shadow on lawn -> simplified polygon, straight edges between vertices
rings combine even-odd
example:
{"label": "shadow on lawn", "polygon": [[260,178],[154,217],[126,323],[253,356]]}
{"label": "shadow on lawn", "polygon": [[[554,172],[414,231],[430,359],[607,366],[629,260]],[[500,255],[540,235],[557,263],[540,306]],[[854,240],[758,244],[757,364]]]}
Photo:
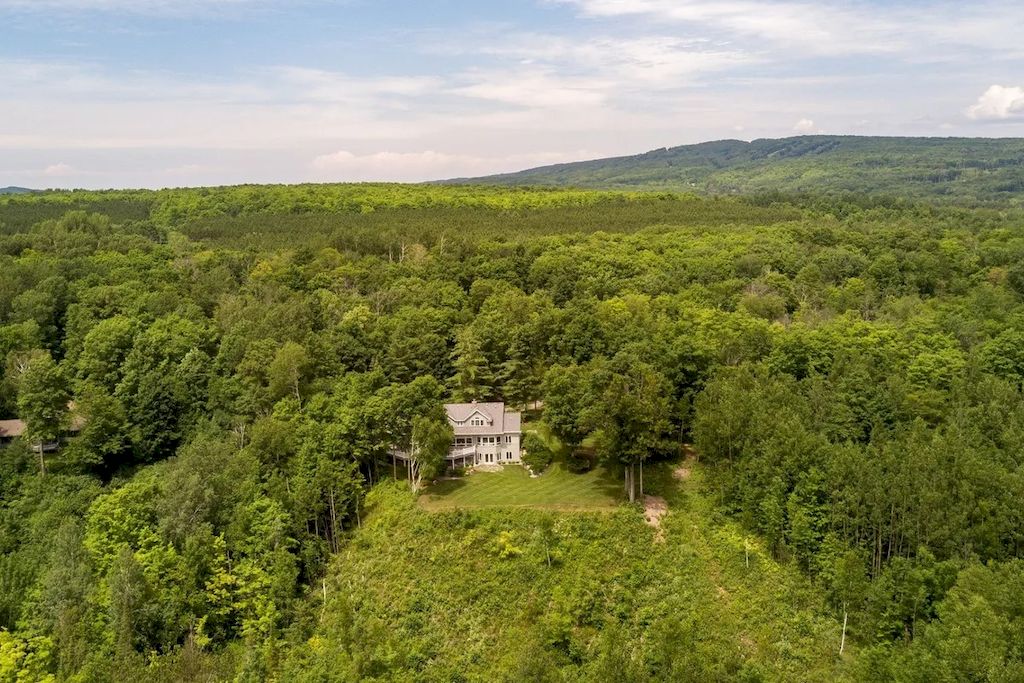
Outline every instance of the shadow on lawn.
{"label": "shadow on lawn", "polygon": [[[598,485],[602,493],[612,498],[620,498],[625,499],[624,485],[624,481],[621,476],[616,470],[603,467],[597,478]],[[570,474],[570,476],[584,476],[582,475],[574,475]]]}
{"label": "shadow on lawn", "polygon": [[447,478],[431,483],[426,487],[425,492],[429,497],[441,497],[455,492],[467,485],[465,476],[454,478]]}

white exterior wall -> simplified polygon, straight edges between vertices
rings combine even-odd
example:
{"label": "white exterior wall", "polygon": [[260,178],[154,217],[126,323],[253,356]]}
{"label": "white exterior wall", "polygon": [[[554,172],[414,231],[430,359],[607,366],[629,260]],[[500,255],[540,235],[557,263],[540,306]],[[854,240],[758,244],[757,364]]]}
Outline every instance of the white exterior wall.
{"label": "white exterior wall", "polygon": [[[453,455],[458,454],[460,456],[471,448],[475,451],[475,464],[488,464],[517,463],[521,462],[520,439],[520,434],[515,433],[511,434],[474,436],[458,438],[471,440],[470,445],[454,442],[450,451]],[[494,438],[496,443],[489,443],[488,438]]]}
{"label": "white exterior wall", "polygon": [[507,452],[511,452],[512,456],[511,462],[517,463],[521,461],[520,440],[520,434],[514,434],[506,435],[511,437],[511,443],[505,442],[502,446],[503,453]]}

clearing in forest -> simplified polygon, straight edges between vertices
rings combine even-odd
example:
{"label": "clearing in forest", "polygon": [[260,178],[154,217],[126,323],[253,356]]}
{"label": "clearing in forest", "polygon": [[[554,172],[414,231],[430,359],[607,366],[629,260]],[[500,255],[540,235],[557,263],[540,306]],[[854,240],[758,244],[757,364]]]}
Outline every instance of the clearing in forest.
{"label": "clearing in forest", "polygon": [[602,466],[581,474],[575,474],[566,470],[562,462],[554,462],[541,476],[531,478],[526,469],[516,465],[505,466],[500,472],[475,472],[460,478],[442,480],[428,487],[419,497],[420,505],[428,510],[460,508],[509,507],[527,507],[570,510],[609,509],[618,506],[623,500],[621,482]]}
{"label": "clearing in forest", "polygon": [[[539,671],[553,680],[621,680],[605,666],[613,656],[657,670],[656,680],[741,680],[831,682],[845,680],[844,658],[837,658],[841,627],[818,589],[791,565],[776,562],[759,541],[716,512],[696,463],[683,483],[672,477],[673,463],[650,468],[651,495],[663,497],[668,510],[653,530],[632,507],[613,504],[621,498],[621,481],[604,479],[599,471],[575,476],[559,468],[532,481],[521,468],[469,476],[456,490],[451,480],[421,496],[417,505],[402,485],[385,483],[369,491],[366,518],[334,561],[324,588],[326,603],[316,634],[292,654],[292,665],[307,670],[329,670],[352,651],[367,672],[400,666],[407,680],[540,680]],[[528,495],[539,508],[537,487],[546,483],[570,483],[566,493],[547,493],[547,503],[589,496],[608,501],[609,507],[591,510],[537,510],[521,505]],[[481,506],[475,510],[450,504],[468,495]],[[607,480],[608,497],[598,495]]]}

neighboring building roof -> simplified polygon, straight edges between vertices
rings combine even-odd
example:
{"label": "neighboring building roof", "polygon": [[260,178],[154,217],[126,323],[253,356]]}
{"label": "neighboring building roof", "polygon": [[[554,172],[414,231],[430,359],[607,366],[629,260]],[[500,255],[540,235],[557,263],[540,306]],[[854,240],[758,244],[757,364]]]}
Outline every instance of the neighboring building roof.
{"label": "neighboring building roof", "polygon": [[24,421],[17,419],[9,419],[7,420],[0,420],[0,438],[13,438],[21,436],[24,432],[26,428]]}
{"label": "neighboring building roof", "polygon": [[[504,402],[489,402],[485,403],[458,403],[444,404],[449,419],[453,424],[454,431],[456,436],[471,435],[516,433],[520,431],[521,420],[519,412],[506,412]],[[479,413],[488,424],[475,426],[469,423],[472,416]]]}
{"label": "neighboring building roof", "polygon": [[[0,438],[14,438],[22,436],[26,430],[26,424],[22,419],[12,419],[0,420]],[[70,419],[66,424],[67,431],[73,433],[80,432],[83,427],[86,419],[76,411],[76,405],[74,401],[69,401],[68,406],[70,415]]]}

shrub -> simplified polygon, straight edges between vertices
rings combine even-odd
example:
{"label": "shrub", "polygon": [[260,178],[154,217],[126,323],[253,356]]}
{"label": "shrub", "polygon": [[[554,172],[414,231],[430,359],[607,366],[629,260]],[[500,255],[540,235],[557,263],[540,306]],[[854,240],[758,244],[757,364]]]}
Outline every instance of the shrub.
{"label": "shrub", "polygon": [[577,450],[572,453],[566,460],[566,466],[569,472],[579,474],[587,472],[591,470],[595,464],[592,454],[585,451]]}
{"label": "shrub", "polygon": [[545,470],[550,464],[552,460],[552,453],[543,440],[535,433],[530,432],[526,435],[523,441],[523,450],[522,461],[533,473],[539,473]]}

